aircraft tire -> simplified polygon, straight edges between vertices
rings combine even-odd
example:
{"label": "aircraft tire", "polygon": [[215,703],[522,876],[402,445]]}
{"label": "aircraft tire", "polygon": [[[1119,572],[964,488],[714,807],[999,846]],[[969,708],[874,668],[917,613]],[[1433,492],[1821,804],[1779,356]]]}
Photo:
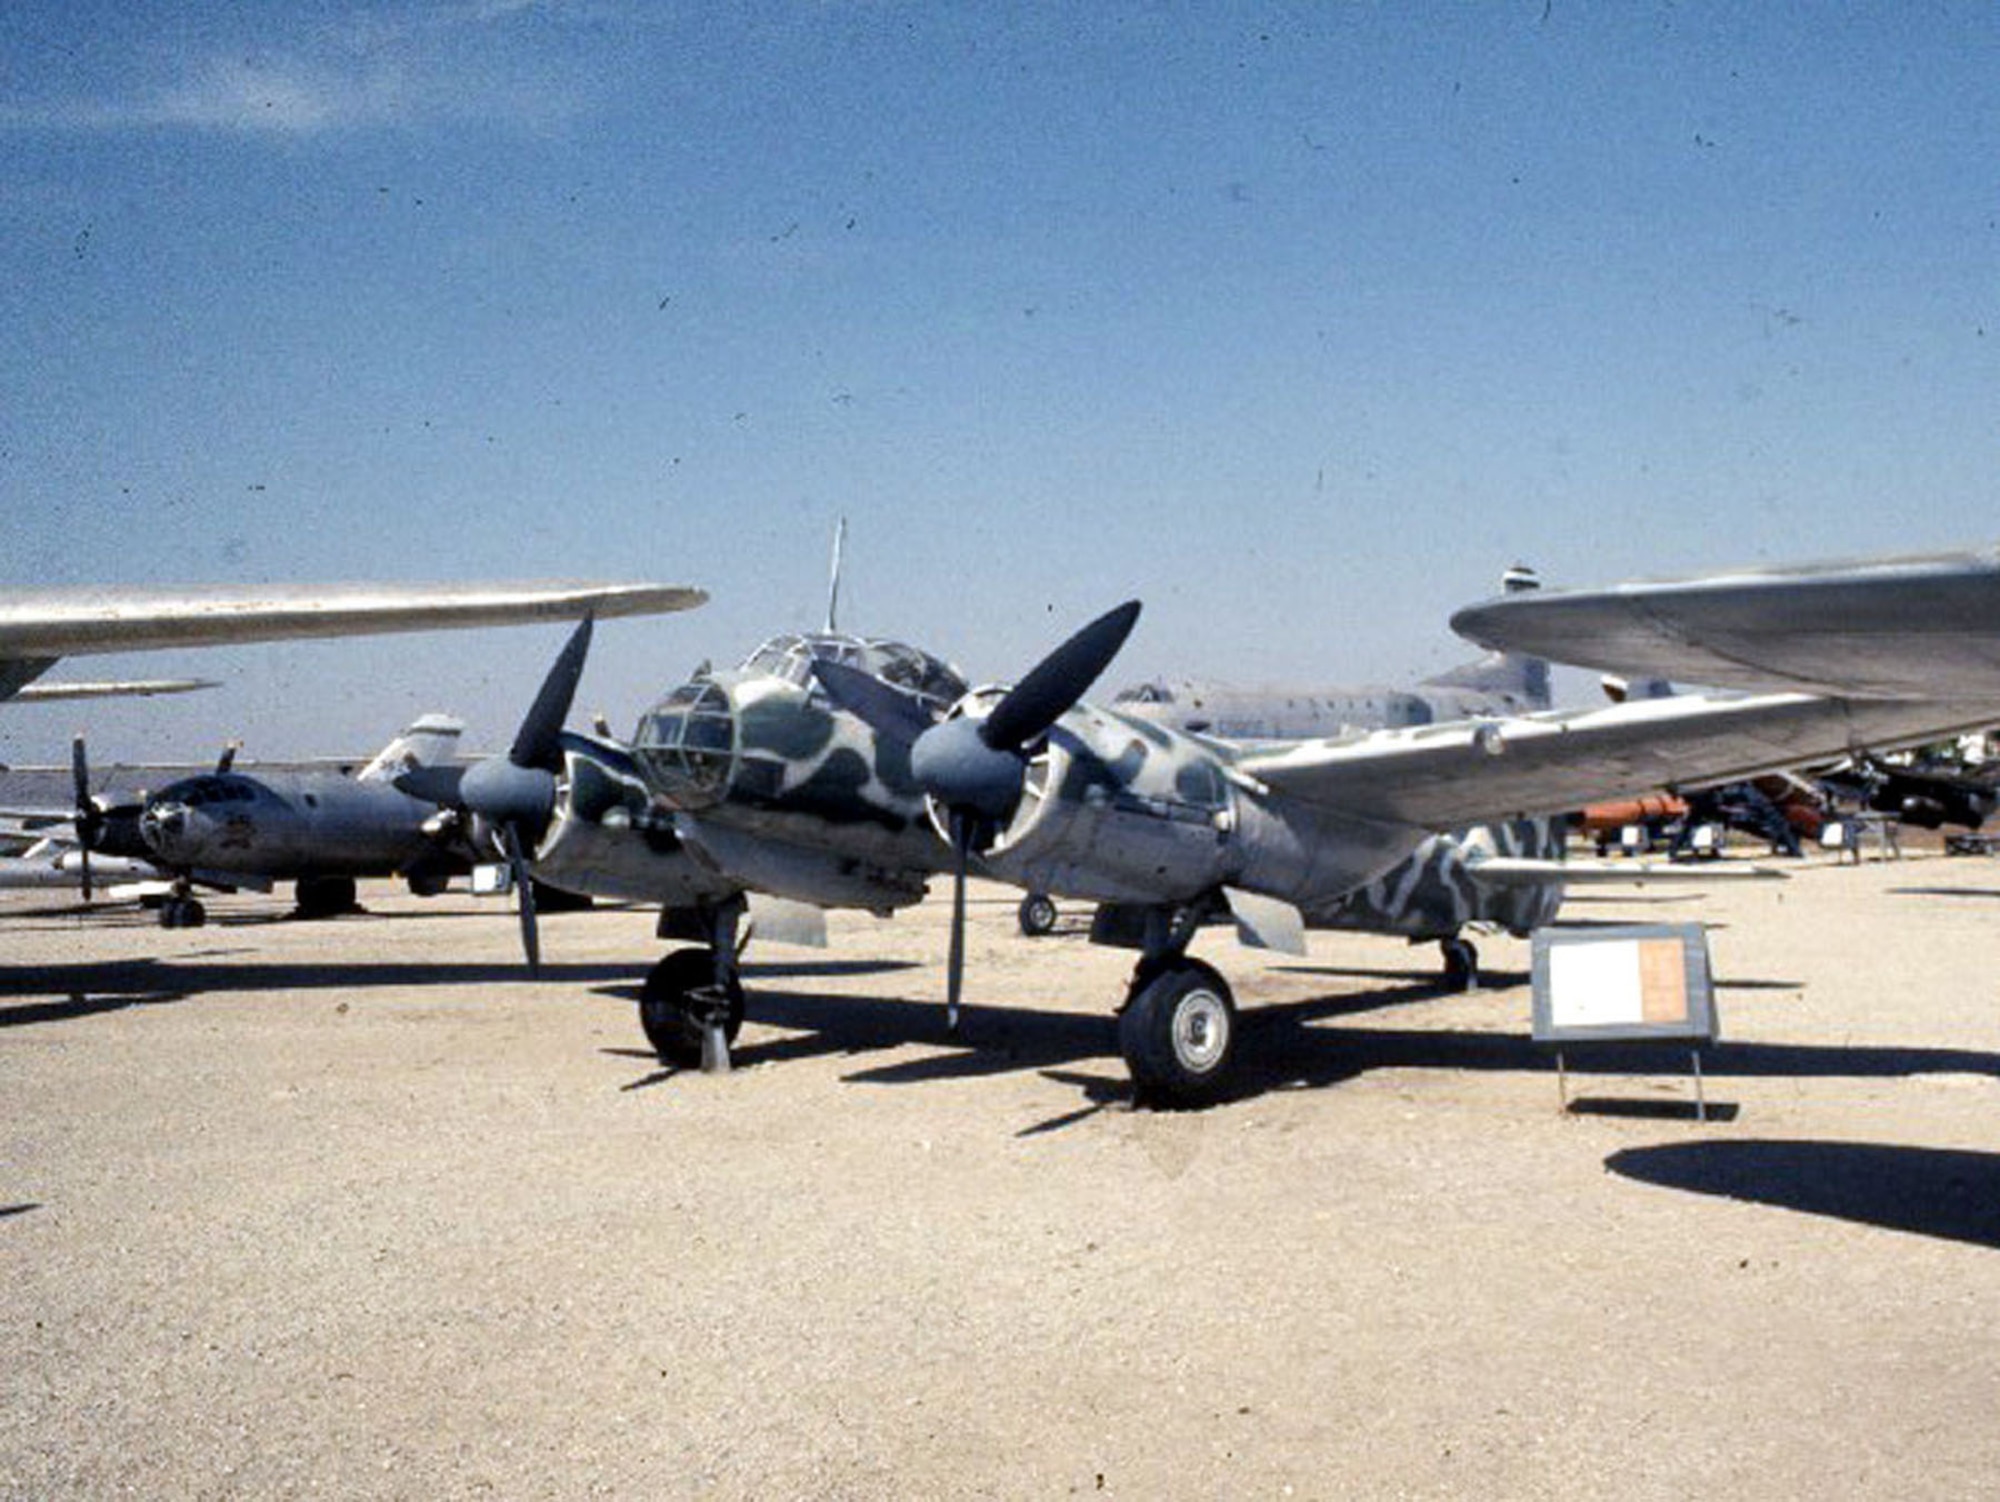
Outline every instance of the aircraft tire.
{"label": "aircraft tire", "polygon": [[[675,950],[663,957],[648,974],[640,997],[640,1021],[649,1043],[663,1063],[679,1068],[698,1069],[702,1060],[703,1030],[690,1005],[689,992],[714,984],[712,950],[698,947]],[[728,990],[728,1009],[724,1024],[724,1036],[733,1046],[745,1014],[744,995],[740,984],[732,977]]]}
{"label": "aircraft tire", "polygon": [[1228,1075],[1236,1034],[1236,1011],[1230,988],[1213,967],[1184,958],[1169,962],[1137,982],[1119,1018],[1119,1042],[1142,1103],[1173,1108],[1199,1107],[1211,1103],[1220,1093]]}
{"label": "aircraft tire", "polygon": [[159,908],[159,923],[164,928],[183,928],[200,927],[205,924],[206,914],[203,904],[195,898],[171,896],[163,901]]}
{"label": "aircraft tire", "polygon": [[1031,937],[1043,936],[1053,931],[1058,918],[1058,911],[1054,902],[1046,893],[1030,892],[1022,900],[1017,911],[1018,926],[1023,935]]}
{"label": "aircraft tire", "polygon": [[1442,980],[1447,989],[1456,992],[1468,992],[1477,988],[1479,955],[1476,946],[1464,938],[1455,937],[1440,941],[1444,962]]}
{"label": "aircraft tire", "polygon": [[329,918],[358,910],[357,887],[353,878],[320,876],[300,879],[295,885],[295,906],[297,916],[310,919]]}

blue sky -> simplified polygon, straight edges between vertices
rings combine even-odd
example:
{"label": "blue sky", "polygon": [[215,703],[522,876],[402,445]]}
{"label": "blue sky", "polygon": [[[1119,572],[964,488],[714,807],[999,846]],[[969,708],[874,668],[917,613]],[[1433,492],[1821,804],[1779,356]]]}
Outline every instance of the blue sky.
{"label": "blue sky", "polygon": [[[606,623],[580,702],[622,727],[692,664],[819,621],[833,520],[851,519],[844,624],[927,643],[981,678],[1015,674],[1072,625],[1132,594],[1148,612],[1113,681],[1171,669],[1251,679],[1397,681],[1466,656],[1442,623],[1518,557],[1571,584],[1725,564],[1985,542],[2000,442],[2000,13],[1983,6],[1594,5],[1285,6],[503,3],[136,6],[16,2],[0,30],[0,568],[16,583],[600,576],[701,583],[715,603],[683,617]],[[502,743],[562,634],[554,629],[72,661],[57,672],[214,673],[230,687],[183,703],[6,710],[0,761],[52,759],[81,724],[113,755],[198,755],[227,734],[270,756],[370,746],[427,706],[467,714],[474,744]]]}

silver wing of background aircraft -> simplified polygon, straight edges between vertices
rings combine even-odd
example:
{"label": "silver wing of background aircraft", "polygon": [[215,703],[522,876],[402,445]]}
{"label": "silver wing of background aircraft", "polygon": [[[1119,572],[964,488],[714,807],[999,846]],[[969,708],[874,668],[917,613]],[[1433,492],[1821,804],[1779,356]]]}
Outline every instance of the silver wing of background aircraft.
{"label": "silver wing of background aircraft", "polygon": [[0,596],[0,699],[12,698],[60,657],[84,654],[485,626],[582,617],[663,613],[693,608],[707,600],[704,591],[679,586],[566,581],[526,583],[376,584],[298,584],[253,586],[125,587],[110,585],[8,591]]}
{"label": "silver wing of background aircraft", "polygon": [[44,682],[34,682],[16,689],[11,698],[16,702],[41,702],[118,697],[149,697],[194,692],[220,686],[217,680],[175,679],[149,679],[145,680]]}
{"label": "silver wing of background aircraft", "polygon": [[1450,622],[1456,631],[1482,645],[1610,671],[1726,687],[1781,688],[1875,698],[2000,698],[2000,547],[1977,551],[1735,571],[1682,579],[1632,582],[1601,589],[1497,598],[1462,610]]}

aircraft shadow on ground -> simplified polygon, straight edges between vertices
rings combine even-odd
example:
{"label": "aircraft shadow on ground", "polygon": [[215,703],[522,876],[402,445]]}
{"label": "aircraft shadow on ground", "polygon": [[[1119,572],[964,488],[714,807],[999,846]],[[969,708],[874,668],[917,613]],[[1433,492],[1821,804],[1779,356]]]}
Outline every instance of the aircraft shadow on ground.
{"label": "aircraft shadow on ground", "polygon": [[544,964],[539,980],[532,979],[522,963],[384,962],[342,963],[225,963],[196,956],[185,959],[142,958],[113,961],[0,968],[0,1028],[79,1019],[132,1006],[182,1002],[205,994],[263,991],[355,992],[377,987],[414,987],[572,983],[582,987],[630,975],[630,966],[598,964],[570,965]]}
{"label": "aircraft shadow on ground", "polygon": [[2000,1154],[1873,1143],[1741,1139],[1682,1143],[1623,1150],[1605,1159],[1609,1171],[1646,1184],[1761,1204],[1922,1235],[2000,1249]]}
{"label": "aircraft shadow on ground", "polygon": [[1926,886],[1922,887],[1899,887],[1889,889],[1889,895],[1953,898],[2000,899],[2000,888],[1973,887]]}
{"label": "aircraft shadow on ground", "polygon": [[[789,1035],[745,1043],[732,1056],[742,1066],[835,1055],[871,1055],[911,1044],[931,1045],[937,1052],[859,1068],[844,1077],[851,1083],[903,1085],[1036,1070],[1100,1098],[1108,1089],[1127,1099],[1132,1091],[1119,1063],[1114,1076],[1076,1070],[1119,1057],[1114,1015],[968,1004],[958,1036],[948,1033],[939,1000],[752,990],[748,1016]],[[1243,1014],[1233,1083],[1225,1102],[1277,1091],[1328,1087],[1381,1068],[1554,1074],[1554,1053],[1522,1033],[1340,1025],[1340,1019],[1439,998],[1439,987],[1423,982],[1248,1009]],[[1894,1078],[1935,1073],[2000,1076],[2000,1055],[1957,1049],[1724,1042],[1702,1053],[1702,1072],[1706,1078]],[[1569,1076],[1654,1077],[1682,1082],[1688,1076],[1688,1054],[1676,1045],[1598,1045],[1568,1054]],[[1729,1102],[1715,1102],[1710,1114],[1725,1119],[1735,1110]],[[1753,983],[1789,989],[1789,982]]]}

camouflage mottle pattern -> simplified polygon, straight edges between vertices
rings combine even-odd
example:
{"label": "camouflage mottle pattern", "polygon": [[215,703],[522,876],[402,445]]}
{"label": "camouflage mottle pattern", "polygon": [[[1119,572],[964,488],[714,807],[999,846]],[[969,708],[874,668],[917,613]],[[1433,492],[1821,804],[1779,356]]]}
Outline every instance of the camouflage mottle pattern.
{"label": "camouflage mottle pattern", "polygon": [[[536,855],[537,876],[565,889],[684,907],[712,906],[745,889],[825,906],[887,912],[921,899],[929,879],[949,868],[949,851],[910,771],[907,747],[832,709],[803,668],[812,654],[841,655],[874,672],[889,662],[905,681],[922,676],[938,709],[951,694],[960,713],[984,713],[995,695],[968,693],[955,672],[901,644],[823,635],[775,639],[739,669],[701,672],[642,716],[629,749],[594,737],[565,734],[565,770],[551,827]],[[1162,909],[1203,902],[1231,886],[1291,901],[1313,926],[1352,927],[1429,937],[1453,933],[1467,921],[1530,926],[1555,899],[1545,891],[1480,887],[1452,837],[1266,796],[1232,772],[1242,747],[1176,732],[1133,715],[1083,704],[1064,715],[1031,765],[1027,794],[982,861],[988,875],[1070,898]],[[1480,836],[1491,847],[1517,856],[1551,849],[1546,835],[1512,827]]]}
{"label": "camouflage mottle pattern", "polygon": [[[1176,906],[1196,903],[1227,886],[1292,903],[1310,923],[1329,922],[1372,883],[1384,883],[1382,900],[1374,904],[1388,932],[1409,933],[1424,906],[1441,913],[1464,853],[1441,856],[1436,833],[1396,822],[1371,819],[1268,794],[1234,769],[1247,747],[1182,734],[1131,716],[1085,704],[1061,718],[1031,765],[1028,794],[986,853],[989,874],[1055,896],[1129,906]],[[1480,921],[1499,921],[1481,903]],[[1515,901],[1495,891],[1488,896],[1505,904]],[[1409,867],[1419,879],[1396,881]],[[1431,866],[1436,880],[1420,879]]]}
{"label": "camouflage mottle pattern", "polygon": [[949,853],[932,830],[903,745],[883,740],[854,717],[835,713],[806,671],[813,654],[835,657],[924,692],[940,711],[967,691],[963,678],[941,662],[901,643],[824,633],[774,638],[737,669],[700,672],[641,717],[629,750],[595,738],[568,734],[555,818],[536,856],[536,875],[565,889],[680,906],[711,905],[745,889],[828,907],[856,907],[883,914],[922,899],[929,878],[949,866]]}
{"label": "camouflage mottle pattern", "polygon": [[1482,883],[1475,872],[1478,855],[1551,861],[1563,859],[1564,837],[1560,821],[1538,819],[1479,826],[1456,835],[1433,835],[1396,868],[1325,906],[1306,913],[1308,926],[1406,935],[1413,939],[1445,939],[1472,925],[1491,925],[1521,938],[1553,920],[1564,896],[1560,882],[1503,886]]}

